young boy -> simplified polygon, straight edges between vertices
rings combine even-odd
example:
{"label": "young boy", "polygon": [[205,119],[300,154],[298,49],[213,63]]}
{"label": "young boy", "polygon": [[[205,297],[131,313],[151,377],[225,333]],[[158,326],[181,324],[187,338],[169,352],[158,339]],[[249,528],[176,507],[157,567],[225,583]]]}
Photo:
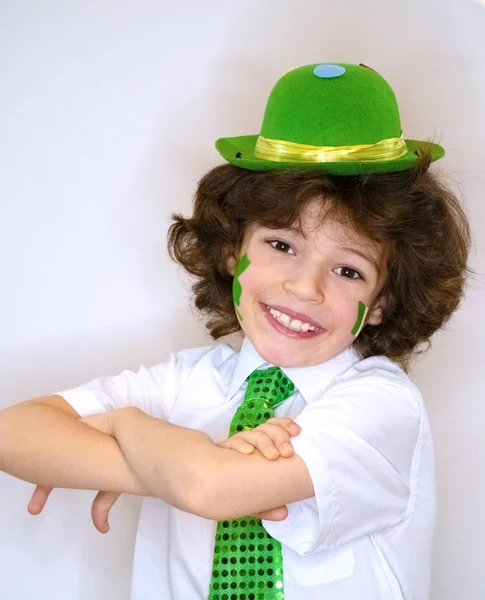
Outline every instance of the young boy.
{"label": "young boy", "polygon": [[[156,367],[99,379],[78,388],[15,406],[0,414],[0,467],[13,475],[43,486],[36,493],[41,506],[48,487],[71,487],[103,490],[111,503],[121,491],[154,497],[144,500],[136,545],[132,597],[136,600],[211,599],[215,600],[404,599],[423,600],[428,597],[435,512],[433,447],[422,397],[405,373],[411,358],[449,318],[462,298],[469,242],[468,223],[456,199],[426,169],[444,153],[440,146],[403,139],[395,97],[390,87],[376,72],[363,65],[309,65],[292,71],[278,81],[269,99],[260,135],[218,140],[217,148],[230,164],[213,169],[199,182],[192,219],[176,215],[168,237],[171,255],[194,276],[195,307],[208,315],[208,329],[214,338],[241,330],[245,337],[239,353],[226,344],[182,351]],[[246,455],[245,441],[261,450]],[[294,453],[283,448],[292,435]],[[269,439],[278,447],[271,456]]]}

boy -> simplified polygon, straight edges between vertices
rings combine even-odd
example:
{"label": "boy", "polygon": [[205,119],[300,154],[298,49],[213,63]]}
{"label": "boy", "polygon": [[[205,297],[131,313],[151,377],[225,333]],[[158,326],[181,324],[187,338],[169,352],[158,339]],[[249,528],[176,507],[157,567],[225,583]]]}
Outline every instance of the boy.
{"label": "boy", "polygon": [[[191,219],[176,215],[168,237],[171,255],[198,279],[194,285],[195,306],[208,315],[208,329],[214,338],[240,330],[246,335],[239,354],[226,344],[181,352],[157,367],[97,380],[82,387],[8,409],[0,417],[2,470],[46,487],[77,487],[155,496],[144,501],[135,554],[133,598],[241,600],[271,599],[423,599],[428,597],[434,518],[434,468],[432,442],[422,397],[403,369],[425,341],[447,321],[462,297],[469,241],[468,225],[456,199],[427,172],[430,162],[443,156],[442,147],[403,139],[394,94],[386,82],[369,67],[341,64],[301,66],[279,80],[269,99],[260,135],[219,140],[216,147],[230,164],[213,169],[200,182]],[[231,433],[235,439],[260,432],[278,440],[278,425],[293,437],[294,452],[269,461],[261,451],[245,455],[223,440]],[[287,518],[261,522],[245,515],[264,516],[276,508]],[[287,421],[270,421],[272,417],[297,419],[298,431]],[[19,431],[27,435],[19,446]]]}

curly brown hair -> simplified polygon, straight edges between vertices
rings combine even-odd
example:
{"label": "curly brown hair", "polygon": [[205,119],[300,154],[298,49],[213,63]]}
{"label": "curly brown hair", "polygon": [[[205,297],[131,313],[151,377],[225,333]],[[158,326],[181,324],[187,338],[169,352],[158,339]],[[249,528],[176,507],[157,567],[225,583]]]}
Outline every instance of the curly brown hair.
{"label": "curly brown hair", "polygon": [[283,170],[256,172],[229,165],[221,165],[208,172],[200,181],[195,195],[193,217],[185,218],[179,214],[172,215],[174,222],[169,228],[168,249],[171,257],[197,279],[192,288],[197,309],[208,316],[206,325],[213,339],[241,330],[234,308],[232,292],[233,276],[228,272],[227,261],[231,255],[238,256],[246,227],[252,222],[273,228],[285,228],[295,223],[307,203],[320,197],[325,205],[325,212],[352,226],[356,232],[387,248],[387,264],[388,276],[381,293],[386,298],[382,323],[376,326],[366,325],[353,344],[363,357],[385,355],[408,370],[412,357],[428,348],[430,337],[445,324],[459,305],[469,271],[467,265],[470,242],[470,227],[457,197],[429,171],[429,157],[423,155],[414,169],[398,173],[348,176],[333,176],[311,170]]}

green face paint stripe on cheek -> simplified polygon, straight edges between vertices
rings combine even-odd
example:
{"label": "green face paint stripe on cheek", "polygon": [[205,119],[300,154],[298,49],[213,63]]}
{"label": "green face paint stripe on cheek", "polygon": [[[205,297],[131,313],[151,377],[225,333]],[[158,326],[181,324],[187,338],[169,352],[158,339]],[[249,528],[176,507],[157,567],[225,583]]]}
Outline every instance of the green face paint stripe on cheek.
{"label": "green face paint stripe on cheek", "polygon": [[361,331],[365,324],[365,320],[369,310],[369,307],[364,304],[363,302],[359,301],[358,306],[358,312],[357,319],[351,331],[352,335],[357,336],[359,335]]}
{"label": "green face paint stripe on cheek", "polygon": [[250,263],[248,256],[245,254],[237,261],[236,269],[233,281],[233,288],[232,286],[234,303],[238,306],[240,305],[240,299],[242,291],[242,287],[239,281],[239,276],[246,270]]}
{"label": "green face paint stripe on cheek", "polygon": [[245,254],[239,258],[236,266],[235,277],[239,277],[246,269],[249,266],[250,262],[248,257],[247,254]]}

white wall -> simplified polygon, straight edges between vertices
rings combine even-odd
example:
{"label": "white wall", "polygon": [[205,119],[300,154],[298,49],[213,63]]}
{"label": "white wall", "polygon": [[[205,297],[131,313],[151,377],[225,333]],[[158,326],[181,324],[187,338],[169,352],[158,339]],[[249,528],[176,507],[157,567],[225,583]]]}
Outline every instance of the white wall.
{"label": "white wall", "polygon": [[[471,0],[390,2],[386,0],[275,0],[158,2],[154,0],[26,1],[3,0],[0,4],[0,277],[0,407],[87,381],[93,377],[164,360],[170,350],[207,343],[208,338],[189,311],[187,283],[165,256],[165,236],[171,210],[188,213],[196,180],[220,160],[212,145],[217,136],[257,133],[268,92],[279,76],[294,66],[318,61],[364,62],[382,73],[397,90],[406,137],[435,137],[449,150],[440,167],[464,196],[476,238],[472,264],[479,273],[462,308],[446,332],[436,336],[432,349],[412,373],[424,392],[435,437],[438,469],[439,515],[432,600],[478,599],[484,597],[485,523],[483,517],[484,467],[482,378],[485,329],[483,313],[485,234],[485,169],[483,165],[485,130],[485,7]],[[33,518],[25,510],[33,487],[0,473],[0,599],[75,600],[128,599],[131,562],[139,499],[125,496],[113,509],[111,533],[101,537],[90,524],[89,511],[93,493],[57,490],[41,516]]]}

